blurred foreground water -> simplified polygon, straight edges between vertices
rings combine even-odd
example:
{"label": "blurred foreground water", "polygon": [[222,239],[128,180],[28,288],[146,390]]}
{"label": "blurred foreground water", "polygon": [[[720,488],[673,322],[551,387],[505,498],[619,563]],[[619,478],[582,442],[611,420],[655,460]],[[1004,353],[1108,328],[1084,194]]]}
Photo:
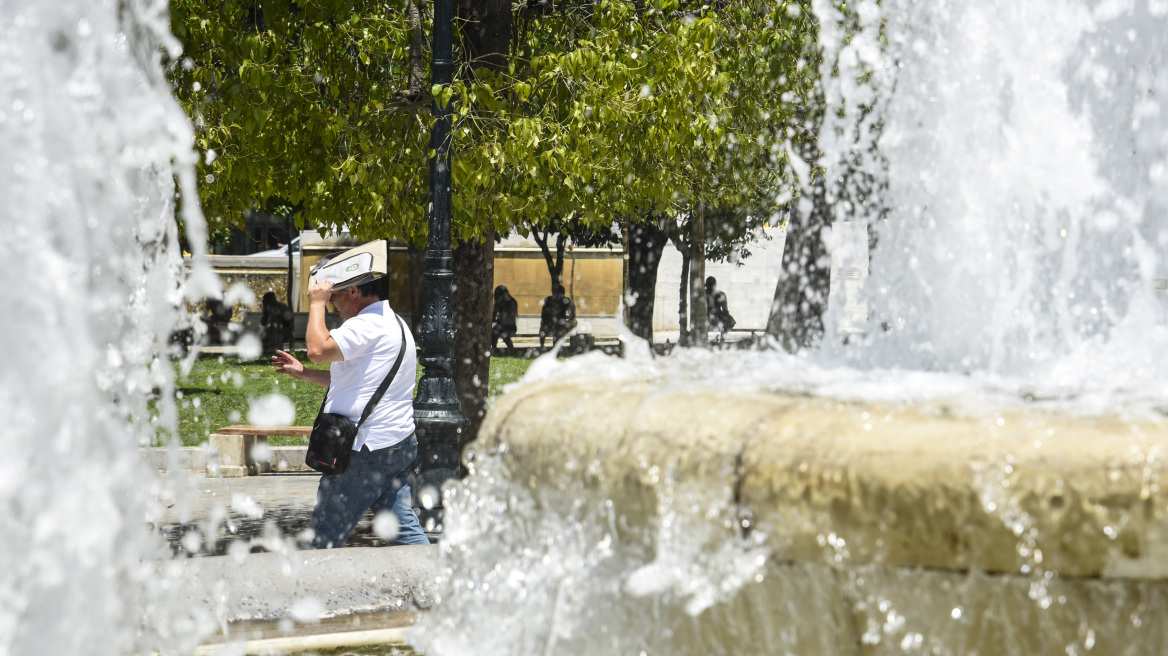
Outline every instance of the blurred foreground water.
{"label": "blurred foreground water", "polygon": [[[179,52],[166,22],[166,1],[72,0],[7,0],[0,4],[0,187],[1,260],[6,271],[0,329],[5,339],[5,364],[0,370],[0,451],[0,561],[7,565],[0,574],[0,654],[101,654],[189,650],[210,619],[192,617],[182,606],[183,581],[154,563],[168,554],[146,523],[157,511],[148,500],[159,484],[155,472],[145,470],[137,449],[155,439],[146,404],[156,387],[166,400],[172,387],[166,340],[181,319],[183,272],[176,230],[176,180],[187,198],[195,198],[191,127],[170,93],[161,65],[162,49]],[[202,251],[202,221],[195,202],[187,202],[181,216],[196,254]],[[192,284],[207,291],[216,287],[208,272],[196,270]],[[162,421],[173,425],[173,411],[164,400]]]}

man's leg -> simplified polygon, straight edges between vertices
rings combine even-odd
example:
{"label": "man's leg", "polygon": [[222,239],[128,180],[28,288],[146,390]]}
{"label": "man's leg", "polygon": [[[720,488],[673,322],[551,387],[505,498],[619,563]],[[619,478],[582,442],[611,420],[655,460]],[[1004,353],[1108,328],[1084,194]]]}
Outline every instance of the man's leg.
{"label": "man's leg", "polygon": [[412,489],[403,473],[375,504],[373,509],[375,517],[379,512],[392,512],[398,520],[398,535],[389,543],[393,545],[431,544],[426,536],[419,520],[412,508]]}
{"label": "man's leg", "polygon": [[411,436],[398,447],[390,447],[386,460],[387,472],[393,472],[393,481],[371,506],[375,517],[380,512],[393,512],[398,521],[399,528],[396,538],[391,541],[391,545],[420,544],[429,544],[417,516],[412,509],[412,491],[406,478],[408,470],[417,456],[418,444],[416,436]]}
{"label": "man's leg", "polygon": [[321,476],[317,494],[317,503],[310,522],[315,535],[311,546],[316,549],[343,547],[362,515],[384,490],[384,484],[371,484],[360,475],[365,466],[364,462],[373,452],[364,448],[351,454],[349,466],[342,474]]}

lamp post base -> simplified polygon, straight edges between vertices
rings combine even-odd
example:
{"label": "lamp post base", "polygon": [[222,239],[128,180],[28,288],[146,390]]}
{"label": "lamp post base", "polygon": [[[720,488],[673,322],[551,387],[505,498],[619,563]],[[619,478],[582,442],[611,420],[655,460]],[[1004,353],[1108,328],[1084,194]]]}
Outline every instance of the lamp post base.
{"label": "lamp post base", "polygon": [[458,412],[428,411],[419,408],[416,412],[416,429],[419,442],[419,450],[410,482],[414,500],[414,506],[427,537],[434,541],[440,536],[443,530],[444,510],[442,499],[442,488],[449,480],[460,480],[462,470],[460,460],[462,447],[469,439],[469,421]]}

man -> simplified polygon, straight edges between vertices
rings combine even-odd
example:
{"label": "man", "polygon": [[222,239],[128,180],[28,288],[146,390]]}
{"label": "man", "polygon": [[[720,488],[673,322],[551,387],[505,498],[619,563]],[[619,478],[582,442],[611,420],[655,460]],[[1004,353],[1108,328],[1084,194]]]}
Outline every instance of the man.
{"label": "man", "polygon": [[736,322],[728,311],[726,294],[716,288],[716,279],[711,275],[705,282],[705,286],[707,301],[707,308],[709,327],[723,335],[727,331],[733,328]]}
{"label": "man", "polygon": [[505,285],[498,285],[494,291],[494,301],[492,321],[492,349],[496,348],[501,337],[508,348],[515,348],[511,338],[517,333],[517,302],[509,293]]}
{"label": "man", "polygon": [[208,344],[215,345],[226,343],[231,340],[231,333],[229,329],[229,324],[233,314],[233,308],[226,305],[221,299],[207,298],[204,302],[206,312],[202,319],[207,329]]}
{"label": "man", "polygon": [[540,347],[544,347],[546,337],[550,335],[554,341],[558,340],[576,326],[574,302],[566,294],[566,290],[561,284],[556,284],[553,288],[553,295],[545,298],[541,310],[541,322],[539,331]]}
{"label": "man", "polygon": [[[331,282],[315,283],[307,291],[310,306],[306,336],[307,355],[313,363],[332,363],[329,370],[306,369],[295,357],[281,350],[272,359],[272,366],[296,379],[329,388],[324,412],[343,414],[356,423],[369,400],[389,372],[401,349],[405,349],[400,369],[388,389],[357,434],[348,468],[342,474],[321,476],[311,524],[314,532],[312,548],[342,548],[366,509],[372,509],[375,516],[383,512],[393,512],[400,528],[391,544],[429,544],[411,505],[412,498],[406,475],[417,455],[418,443],[414,431],[412,402],[416,367],[415,345],[409,330],[403,332],[389,303],[381,298],[381,281],[377,280],[333,291]],[[326,306],[331,303],[346,322],[330,332],[325,323]]]}
{"label": "man", "polygon": [[263,343],[265,352],[270,352],[277,349],[281,345],[289,341],[293,322],[293,314],[286,303],[278,301],[274,292],[269,291],[262,296],[262,306],[261,325],[264,329],[263,334]]}

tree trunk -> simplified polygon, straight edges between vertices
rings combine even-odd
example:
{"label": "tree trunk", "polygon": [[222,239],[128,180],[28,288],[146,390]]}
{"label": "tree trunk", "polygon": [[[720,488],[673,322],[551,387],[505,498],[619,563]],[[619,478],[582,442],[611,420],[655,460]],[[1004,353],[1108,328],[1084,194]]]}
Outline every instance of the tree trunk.
{"label": "tree trunk", "polygon": [[408,24],[411,34],[409,53],[409,70],[407,94],[412,99],[417,99],[421,97],[423,92],[424,70],[423,58],[424,54],[422,20],[421,12],[418,3],[422,0],[407,0]]}
{"label": "tree trunk", "polygon": [[688,332],[688,307],[687,300],[690,282],[690,252],[688,244],[680,237],[680,228],[676,231],[671,231],[670,240],[682,256],[682,264],[679,288],[679,304],[678,309],[679,333],[678,346],[685,346],[689,345]]}
{"label": "tree trunk", "polygon": [[540,234],[540,229],[532,225],[531,230],[532,237],[540,248],[545,260],[549,273],[551,284],[549,293],[554,294],[556,286],[562,284],[563,261],[567,238],[561,233],[556,236],[556,255],[552,255],[548,242],[549,237],[553,231],[549,229]]}
{"label": "tree trunk", "polygon": [[424,276],[427,266],[425,258],[425,249],[418,250],[412,244],[407,247],[408,258],[411,307],[411,331],[417,337],[424,306],[424,297],[425,293]]}
{"label": "tree trunk", "polygon": [[561,233],[557,235],[556,244],[556,252],[553,279],[552,292],[555,293],[555,288],[562,285],[564,258],[568,237]]}
{"label": "tree trunk", "polygon": [[509,61],[512,32],[512,4],[510,0],[459,0],[457,7],[458,18],[466,21],[460,30],[466,54],[466,60],[470,62],[472,69],[485,68],[497,71],[506,70]]}
{"label": "tree trunk", "polygon": [[654,220],[646,223],[629,226],[628,251],[628,292],[634,300],[628,309],[628,326],[634,334],[652,343],[653,335],[653,317],[655,302],[655,288],[661,256],[668,237]]}
{"label": "tree trunk", "polygon": [[630,251],[629,232],[629,222],[627,217],[623,217],[619,220],[620,230],[621,256],[622,270],[622,277],[620,306],[622,315],[620,319],[623,324],[627,326],[631,323],[631,317],[628,298],[631,289],[630,285],[629,264]]}
{"label": "tree trunk", "polygon": [[458,332],[453,351],[454,362],[453,375],[464,414],[470,421],[470,434],[467,441],[476,436],[485,411],[490,367],[494,239],[493,229],[479,242],[460,242],[454,250],[452,267],[455,281],[452,293],[453,312]]}
{"label": "tree trunk", "polygon": [[690,249],[691,253],[690,292],[691,319],[690,344],[705,348],[709,345],[708,324],[708,315],[704,283],[705,277],[705,208],[700,202],[696,208],[691,225]]}
{"label": "tree trunk", "polygon": [[830,272],[831,262],[821,236],[830,219],[829,207],[826,203],[824,181],[818,178],[811,187],[811,209],[809,213],[794,212],[787,229],[780,276],[775,292],[766,332],[775,337],[786,350],[793,352],[813,345],[824,333],[823,315],[826,311],[830,285]]}
{"label": "tree trunk", "polygon": [[[459,331],[454,348],[454,377],[463,410],[470,422],[470,440],[476,436],[485,411],[488,388],[491,342],[491,315],[493,300],[493,257],[495,232],[493,224],[483,236],[481,242],[460,243],[453,253],[453,266],[456,288],[452,298],[455,321]],[[510,0],[459,0],[456,4],[457,18],[464,21],[458,32],[462,38],[464,60],[470,63],[472,71],[484,68],[499,71],[506,70],[510,55],[512,27],[512,6]]]}

